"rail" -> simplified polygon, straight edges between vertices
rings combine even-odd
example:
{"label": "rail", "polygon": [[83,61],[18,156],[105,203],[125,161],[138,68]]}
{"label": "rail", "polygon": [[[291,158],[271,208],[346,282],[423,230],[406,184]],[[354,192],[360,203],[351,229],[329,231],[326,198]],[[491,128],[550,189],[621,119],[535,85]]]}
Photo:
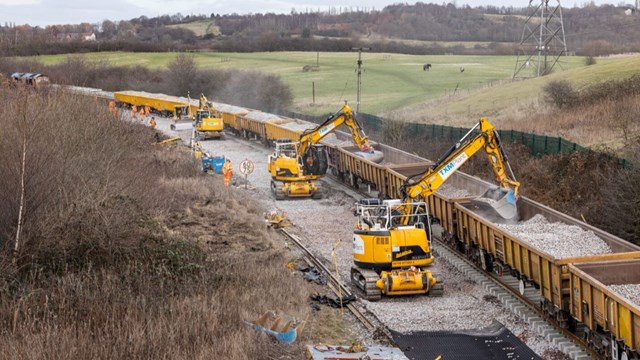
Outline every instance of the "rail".
{"label": "rail", "polygon": [[[341,294],[349,296],[353,294],[351,292],[346,286],[306,247],[305,247],[300,238],[284,229],[279,229],[284,235],[295,243],[305,254],[306,259],[323,272],[328,277],[328,284],[330,288],[336,295],[340,296]],[[380,332],[385,335],[389,341],[393,343],[393,340],[387,330],[376,326],[374,322],[366,317],[357,307],[350,303],[345,306],[369,331],[383,330]]]}

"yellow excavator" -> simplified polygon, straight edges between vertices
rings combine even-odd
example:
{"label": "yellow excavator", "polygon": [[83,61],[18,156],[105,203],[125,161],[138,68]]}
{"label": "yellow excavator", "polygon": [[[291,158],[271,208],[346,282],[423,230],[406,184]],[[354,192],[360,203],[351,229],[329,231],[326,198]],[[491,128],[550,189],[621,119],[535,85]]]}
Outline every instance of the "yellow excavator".
{"label": "yellow excavator", "polygon": [[199,100],[199,105],[194,118],[194,128],[196,140],[203,140],[209,138],[219,138],[221,135],[224,128],[223,118],[215,117],[215,110],[204,94],[201,94]]}
{"label": "yellow excavator", "polygon": [[379,300],[383,294],[387,296],[418,294],[427,294],[431,296],[442,296],[444,288],[439,279],[424,267],[433,263],[434,259],[430,248],[431,230],[427,204],[419,199],[425,199],[432,194],[477,151],[484,149],[496,175],[501,187],[490,188],[473,202],[507,220],[517,218],[516,200],[520,183],[516,181],[500,142],[498,134],[485,118],[481,118],[478,124],[444,154],[426,172],[410,177],[401,188],[403,199],[382,200],[378,199],[361,199],[356,205],[357,222],[353,237],[353,249],[354,265],[351,270],[351,280],[354,285],[364,292],[366,299],[372,301]]}
{"label": "yellow excavator", "polygon": [[359,155],[376,162],[381,161],[383,157],[382,152],[373,149],[356,118],[351,108],[345,104],[339,111],[331,116],[324,122],[315,128],[307,130],[301,133],[297,141],[285,140],[277,140],[275,151],[268,159],[268,170],[272,176],[271,187],[276,199],[280,200],[290,197],[310,197],[317,199],[322,198],[322,192],[314,181],[326,173],[328,165],[326,151],[323,145],[317,143],[323,138],[343,124],[350,128],[353,140],[360,150]]}

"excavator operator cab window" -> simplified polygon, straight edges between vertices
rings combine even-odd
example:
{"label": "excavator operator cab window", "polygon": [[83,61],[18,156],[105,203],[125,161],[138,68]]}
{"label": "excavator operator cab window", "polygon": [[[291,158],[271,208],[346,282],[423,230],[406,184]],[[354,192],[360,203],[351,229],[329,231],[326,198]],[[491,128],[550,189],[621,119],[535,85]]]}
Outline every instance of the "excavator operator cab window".
{"label": "excavator operator cab window", "polygon": [[296,158],[297,154],[297,143],[292,142],[289,140],[276,140],[276,147],[275,152],[276,156],[279,156],[291,158]]}

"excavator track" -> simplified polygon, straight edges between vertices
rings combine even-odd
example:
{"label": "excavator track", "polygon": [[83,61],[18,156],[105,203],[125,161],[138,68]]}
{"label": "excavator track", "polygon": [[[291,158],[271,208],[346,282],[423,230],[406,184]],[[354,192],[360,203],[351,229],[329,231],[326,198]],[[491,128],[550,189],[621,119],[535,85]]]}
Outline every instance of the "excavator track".
{"label": "excavator track", "polygon": [[[321,187],[318,187],[318,189],[313,193],[312,198],[318,200],[323,198],[323,191]],[[315,185],[317,186],[317,184]]]}
{"label": "excavator track", "polygon": [[442,283],[437,283],[429,290],[428,295],[428,296],[435,297],[439,297],[443,296],[444,292],[444,287]]}
{"label": "excavator track", "polygon": [[352,267],[351,272],[351,279],[353,284],[364,294],[364,298],[369,301],[377,301],[381,299],[382,293],[380,289],[376,285],[377,280],[381,277],[373,270],[361,269],[356,267]]}

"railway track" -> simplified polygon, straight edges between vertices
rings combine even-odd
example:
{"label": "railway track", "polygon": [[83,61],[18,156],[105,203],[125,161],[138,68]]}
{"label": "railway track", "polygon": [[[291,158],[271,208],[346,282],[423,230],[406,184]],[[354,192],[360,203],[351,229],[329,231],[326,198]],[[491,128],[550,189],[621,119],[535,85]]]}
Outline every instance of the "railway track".
{"label": "railway track", "polygon": [[[536,334],[554,344],[566,355],[573,360],[602,359],[600,355],[590,349],[583,346],[580,337],[560,327],[552,321],[548,320],[538,306],[541,300],[540,291],[532,287],[520,289],[520,282],[516,277],[506,274],[499,276],[493,273],[489,273],[483,270],[464,256],[452,249],[442,241],[436,237],[432,243],[433,248],[440,258],[446,260],[467,277],[479,284],[487,291],[498,299],[505,307],[531,325]],[[322,181],[331,186],[338,186],[341,190],[348,189],[346,193],[355,198],[359,196],[370,197],[374,194],[350,188],[336,179],[324,177]]]}
{"label": "railway track", "polygon": [[[338,296],[346,297],[352,295],[350,290],[329,269],[303,244],[301,239],[297,235],[293,234],[285,229],[280,229],[281,233],[287,238],[294,242],[305,254],[305,259],[309,264],[314,266],[323,272],[327,276],[329,288]],[[393,340],[387,329],[377,325],[378,320],[372,320],[370,319],[352,303],[345,304],[345,306],[362,324],[368,330],[372,332],[377,332],[384,335],[389,342],[393,343]]]}
{"label": "railway track", "polygon": [[[467,277],[482,286],[486,291],[495,296],[505,307],[531,325],[536,334],[557,346],[565,355],[574,360],[601,359],[599,355],[591,350],[580,345],[580,338],[568,331],[547,320],[537,305],[540,301],[540,295],[538,290],[532,287],[525,288],[522,295],[520,291],[520,282],[516,277],[506,274],[502,276],[484,271],[464,256],[452,249],[436,236],[432,245],[439,258],[448,262]],[[327,274],[332,288],[337,295],[337,286],[343,294],[351,295],[351,291],[338,279],[331,272],[311,251],[304,246],[298,237],[283,229],[282,233],[302,249],[313,264]],[[355,198],[362,196],[370,197],[372,194],[350,188],[335,179],[325,177],[323,181],[327,186],[338,187],[342,190],[346,190],[347,194]],[[356,307],[349,303],[347,307],[368,330],[375,330],[376,326]],[[384,332],[387,338],[393,341],[388,333]]]}
{"label": "railway track", "polygon": [[580,345],[580,338],[568,331],[547,320],[538,306],[541,297],[537,289],[530,287],[525,289],[521,295],[520,282],[516,277],[509,275],[498,276],[497,274],[485,272],[461,254],[453,250],[439,238],[435,237],[432,242],[432,247],[439,257],[447,261],[466,276],[481,285],[486,291],[495,296],[505,307],[531,325],[532,329],[540,336],[557,346],[566,355],[573,360],[601,359],[598,354]]}
{"label": "railway track", "polygon": [[[347,150],[336,147],[330,149],[337,151],[336,155],[345,156],[344,160],[340,157],[340,163],[346,166],[344,174],[349,177],[352,184],[357,184],[359,179],[366,183],[372,183],[392,196],[398,196],[396,183],[404,181],[406,176],[419,170],[414,168],[406,169],[402,166],[385,168],[364,162]],[[556,269],[560,266],[555,259],[539,255],[536,248],[525,244],[517,238],[502,232],[498,229],[490,229],[492,225],[484,219],[475,217],[473,212],[460,208],[448,199],[434,196],[435,202],[431,207],[435,210],[455,212],[458,217],[462,217],[473,226],[482,227],[481,233],[484,234],[488,231],[497,231],[500,235],[504,246],[510,245],[523,249],[526,255],[536,259],[541,259],[549,262],[552,269]],[[518,300],[523,306],[538,310],[539,295],[533,289],[522,291],[523,296],[517,291],[512,290],[518,288],[519,282],[515,277],[507,276],[495,277],[491,274],[483,271],[476,265],[467,261],[459,266],[467,270],[475,268],[483,277],[474,276],[482,281],[475,281],[486,288],[489,280],[506,288],[507,294],[501,300],[506,307],[516,309],[515,313],[519,314]],[[620,239],[612,235],[586,225],[542,205],[525,198],[521,198],[521,204],[530,212],[543,215],[549,219],[569,224],[573,224],[594,232],[600,237],[611,245],[620,248],[614,253],[631,253],[627,257],[632,258],[632,253],[640,250],[630,246]],[[559,345],[573,359],[584,359],[588,358],[576,351],[581,348],[571,343],[570,338],[576,339],[574,335],[559,329],[554,329],[555,325],[546,324],[544,317],[539,314],[534,317],[521,316],[526,320],[531,322],[535,329],[541,329],[537,333]],[[397,162],[411,164],[425,160],[381,144],[379,145],[392,154],[401,158]],[[77,93],[110,99],[114,96],[94,89],[77,88],[72,90]],[[470,188],[478,185],[483,186],[482,181],[472,178],[464,174],[458,173],[453,176],[459,175],[461,183]],[[561,300],[567,293],[563,282],[558,283],[548,282],[548,288],[559,292]],[[290,136],[295,136],[298,132],[288,129],[280,129],[278,133],[270,134],[271,138],[278,138]],[[531,275],[521,268],[519,263],[511,263],[509,259],[503,259],[508,266],[532,278],[538,273]],[[247,133],[248,129],[244,128],[244,134],[269,140],[269,134],[259,131],[255,133]],[[334,183],[339,184],[342,191],[348,188],[342,182],[327,178],[329,186],[334,188]],[[628,334],[615,334],[616,338],[620,343],[625,339],[629,339]],[[561,311],[569,312],[562,301],[555,303],[555,297],[553,306],[562,307]],[[601,255],[602,261],[611,261],[612,256]],[[492,243],[493,239],[484,238],[480,239]],[[541,324],[550,325],[552,329],[545,328]],[[349,189],[348,193],[352,196],[354,189]],[[442,219],[450,215],[442,213]],[[373,194],[368,194],[363,196],[372,197]],[[463,241],[471,242],[466,237]],[[564,336],[556,336],[556,332]],[[614,295],[615,301],[619,301]],[[530,298],[526,295],[528,291]]]}

